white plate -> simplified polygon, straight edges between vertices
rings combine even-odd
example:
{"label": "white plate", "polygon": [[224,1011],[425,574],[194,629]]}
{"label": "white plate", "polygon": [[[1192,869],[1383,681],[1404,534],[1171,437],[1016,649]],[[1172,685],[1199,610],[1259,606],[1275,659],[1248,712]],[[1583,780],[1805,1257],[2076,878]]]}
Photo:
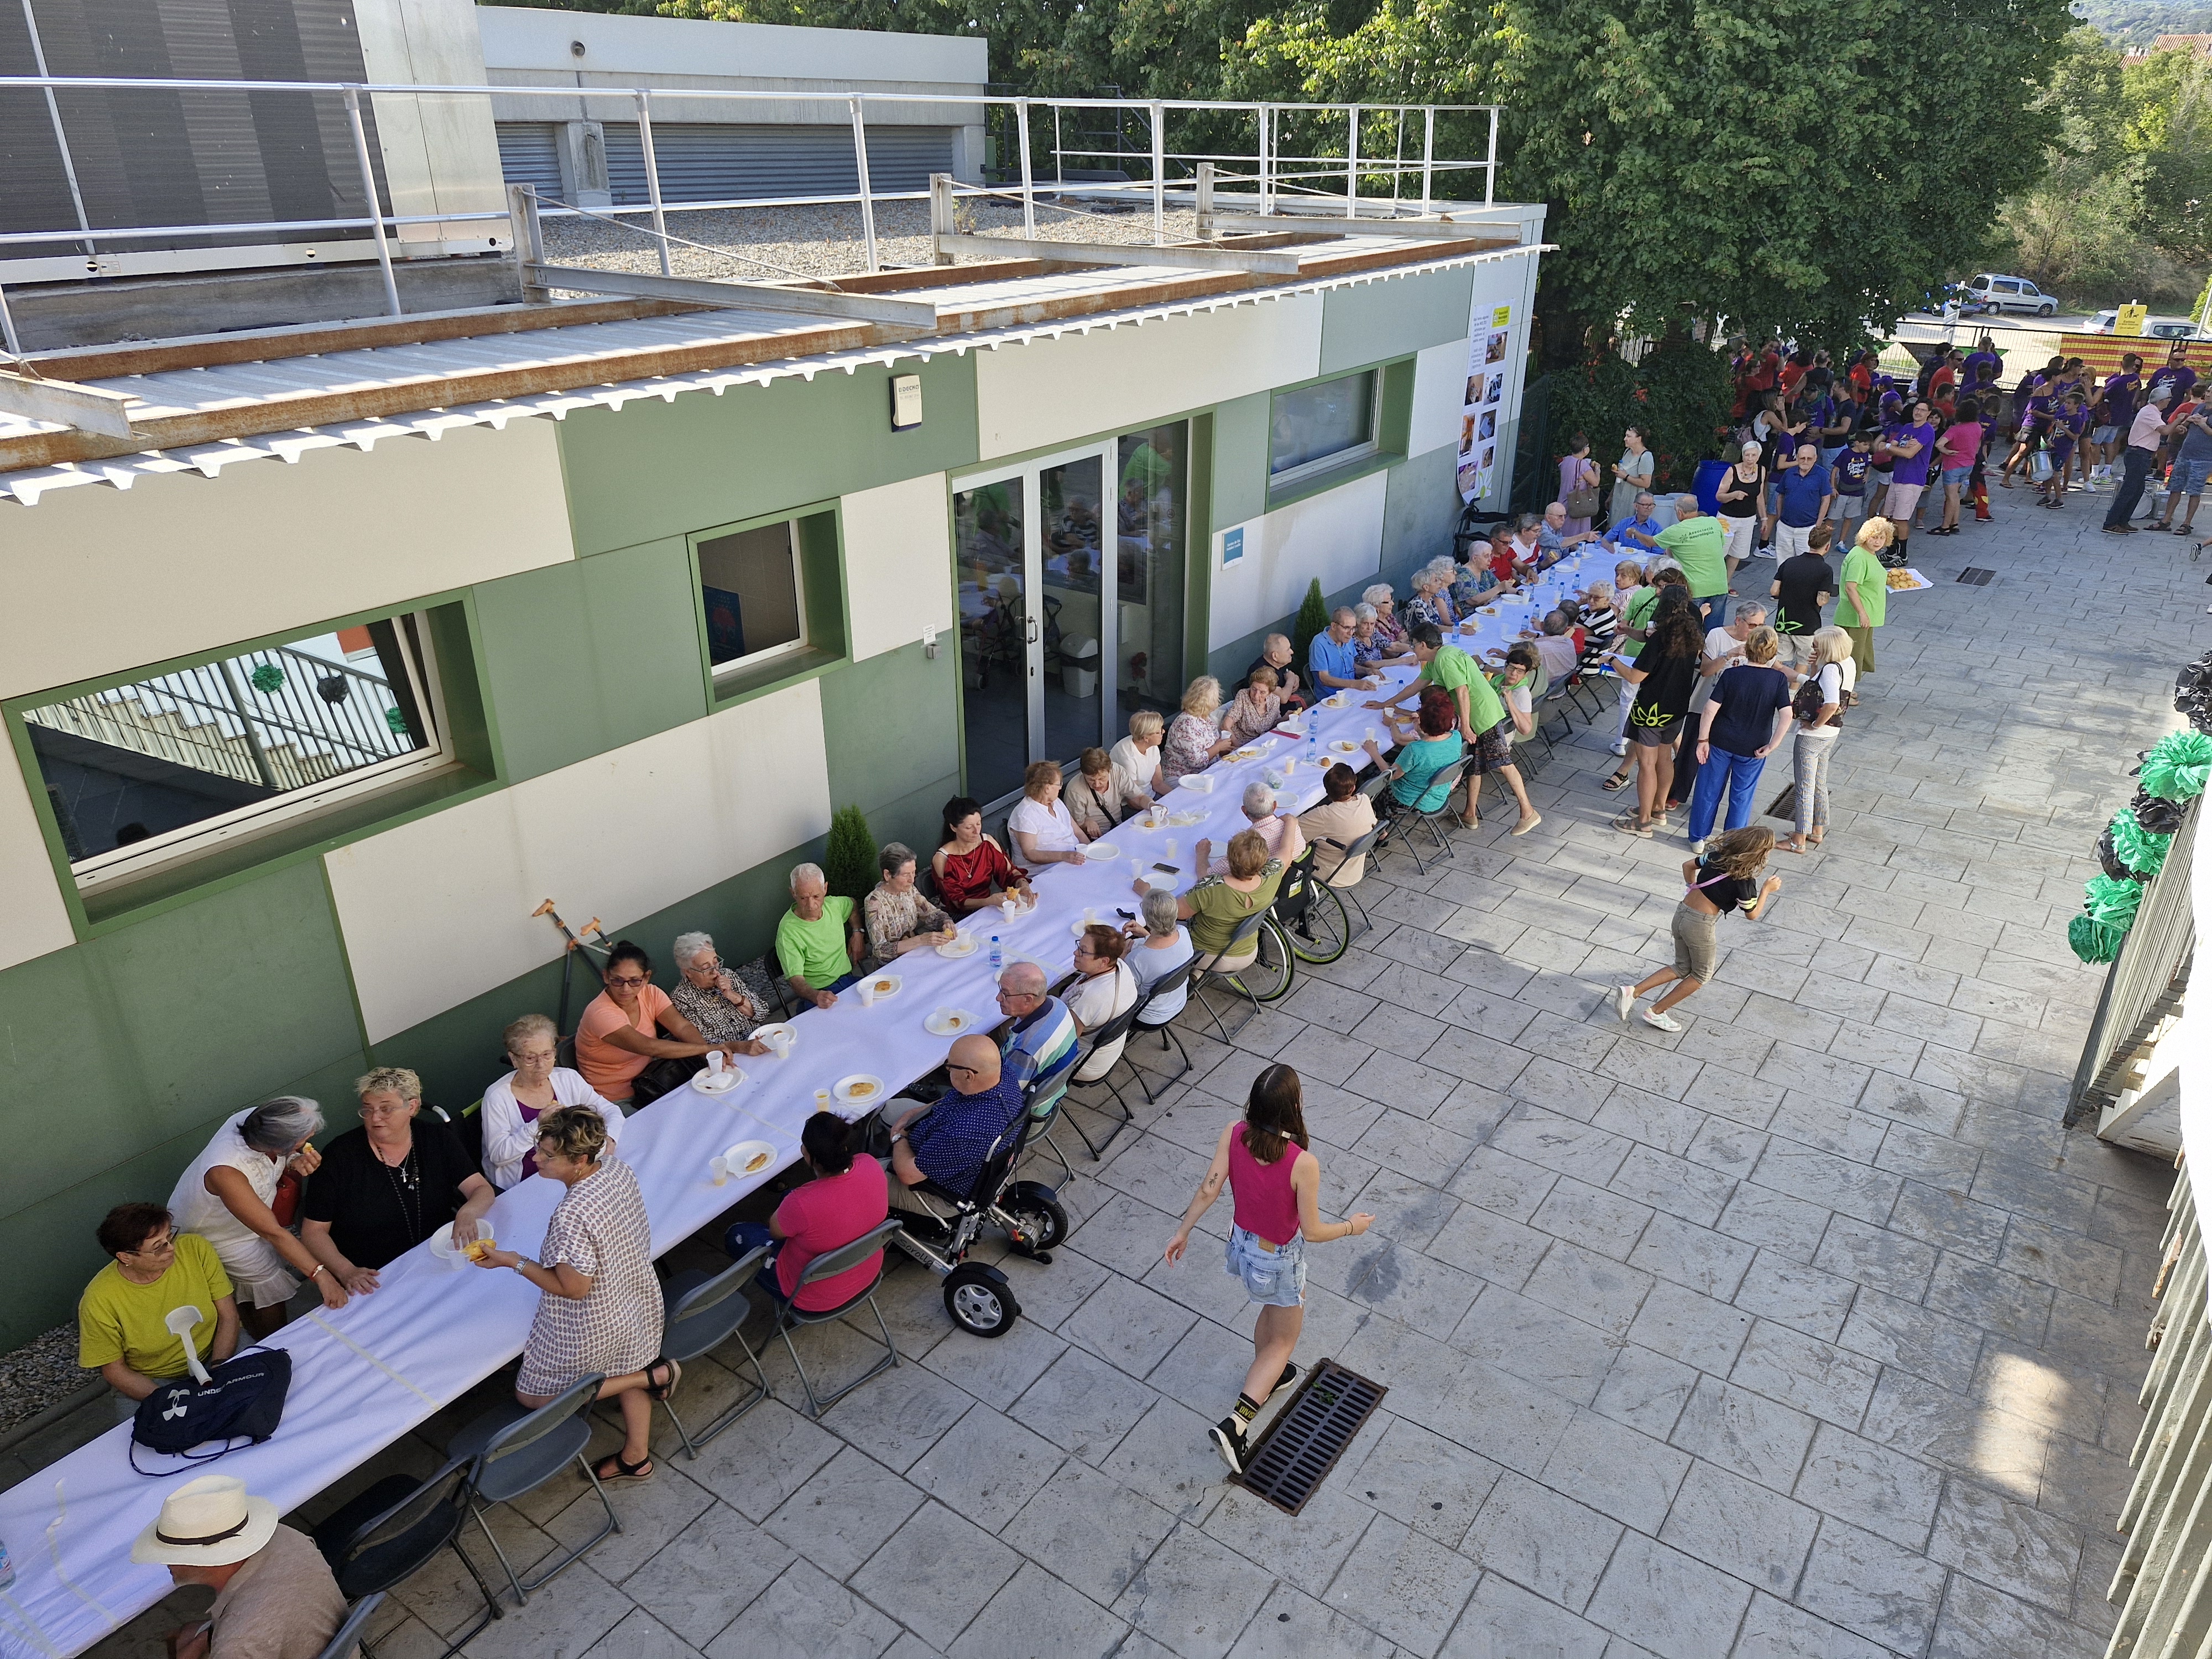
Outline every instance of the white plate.
{"label": "white plate", "polygon": [[1101,917],[1091,922],[1085,922],[1079,918],[1069,925],[1072,936],[1080,938],[1091,926],[1103,926],[1118,931],[1120,925],[1118,918]]}
{"label": "white plate", "polygon": [[[453,1245],[451,1224],[440,1226],[431,1237],[429,1243],[432,1253],[436,1259],[450,1264],[460,1263],[465,1260],[465,1254]],[[490,1240],[494,1238],[493,1229],[488,1221],[481,1219],[477,1222],[477,1235],[479,1239]]]}
{"label": "white plate", "polygon": [[950,1023],[940,1023],[934,1013],[925,1021],[925,1029],[933,1035],[943,1036],[955,1036],[973,1029],[975,1023],[974,1017],[963,1010],[953,1010]]}
{"label": "white plate", "polygon": [[[736,1179],[762,1176],[774,1170],[776,1157],[775,1147],[766,1141],[753,1139],[740,1142],[727,1148],[722,1155],[729,1176]],[[757,1158],[762,1160],[757,1167],[747,1168]]]}
{"label": "white plate", "polygon": [[1339,739],[1332,742],[1328,746],[1330,750],[1338,754],[1349,755],[1358,752],[1359,745],[1350,741]]}
{"label": "white plate", "polygon": [[731,1091],[744,1080],[744,1074],[741,1069],[726,1064],[720,1074],[711,1074],[703,1071],[694,1075],[693,1085],[701,1092],[710,1096],[719,1096]]}
{"label": "white plate", "polygon": [[980,947],[981,941],[975,933],[962,929],[953,943],[939,945],[934,947],[937,954],[948,959],[960,959],[974,954]]}
{"label": "white plate", "polygon": [[1085,861],[1097,860],[1102,861],[1113,860],[1120,855],[1120,850],[1116,845],[1109,842],[1100,840],[1087,844],[1083,849]]}
{"label": "white plate", "polygon": [[754,1040],[765,1043],[771,1043],[771,1039],[778,1035],[789,1036],[794,1048],[796,1047],[796,1029],[793,1024],[783,1022],[776,1022],[757,1026],[751,1035]]}
{"label": "white plate", "polygon": [[874,1106],[886,1097],[887,1092],[881,1079],[870,1074],[854,1074],[840,1079],[833,1087],[832,1095],[839,1103],[848,1104]]}
{"label": "white plate", "polygon": [[1187,828],[1197,825],[1204,821],[1205,814],[1200,811],[1191,811],[1170,813],[1168,821],[1168,828]]}
{"label": "white plate", "polygon": [[1233,751],[1227,757],[1232,763],[1241,763],[1258,758],[1261,752],[1259,749],[1252,747],[1244,747]]}
{"label": "white plate", "polygon": [[1340,708],[1346,706],[1348,700],[1345,694],[1340,693],[1322,700],[1322,706],[1333,708]]}
{"label": "white plate", "polygon": [[1217,784],[1212,776],[1198,773],[1184,774],[1178,781],[1177,787],[1201,795],[1212,793]]}
{"label": "white plate", "polygon": [[[878,974],[867,978],[864,982],[874,986],[873,994],[878,1001],[885,1000],[896,996],[902,987],[902,979],[898,975]],[[860,986],[857,982],[853,988],[857,994]]]}

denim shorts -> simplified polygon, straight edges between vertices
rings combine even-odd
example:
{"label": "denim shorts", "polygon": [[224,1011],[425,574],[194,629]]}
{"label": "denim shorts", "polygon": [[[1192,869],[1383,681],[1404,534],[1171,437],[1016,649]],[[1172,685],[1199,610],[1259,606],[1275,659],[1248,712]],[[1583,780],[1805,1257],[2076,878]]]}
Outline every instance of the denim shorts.
{"label": "denim shorts", "polygon": [[2112,445],[2118,435],[2118,426],[2102,426],[2094,428],[2091,434],[2091,441],[2101,447]]}
{"label": "denim shorts", "polygon": [[2209,472],[2212,472],[2212,462],[2203,460],[2185,460],[2176,459],[2171,470],[2168,489],[2172,491],[2188,495],[2197,495],[2203,491]]}
{"label": "denim shorts", "polygon": [[1249,1300],[1278,1306],[1302,1306],[1306,1277],[1303,1238],[1295,1238],[1271,1253],[1264,1249],[1255,1235],[1232,1224],[1226,1247],[1226,1272],[1242,1279]]}
{"label": "denim shorts", "polygon": [[1942,481],[1947,486],[1965,485],[1971,475],[1972,467],[1971,463],[1966,465],[1942,469]]}

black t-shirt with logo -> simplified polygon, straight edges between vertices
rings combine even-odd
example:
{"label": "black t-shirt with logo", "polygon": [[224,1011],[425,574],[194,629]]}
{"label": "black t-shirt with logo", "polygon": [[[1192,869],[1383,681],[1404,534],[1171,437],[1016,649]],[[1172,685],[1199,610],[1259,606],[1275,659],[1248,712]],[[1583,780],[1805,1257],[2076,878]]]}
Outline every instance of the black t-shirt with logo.
{"label": "black t-shirt with logo", "polygon": [[1779,589],[1776,629],[1778,633],[1788,635],[1810,634],[1821,625],[1819,596],[1824,592],[1832,594],[1838,591],[1835,577],[1827,560],[1820,554],[1807,551],[1783,562],[1778,569],[1777,579]]}

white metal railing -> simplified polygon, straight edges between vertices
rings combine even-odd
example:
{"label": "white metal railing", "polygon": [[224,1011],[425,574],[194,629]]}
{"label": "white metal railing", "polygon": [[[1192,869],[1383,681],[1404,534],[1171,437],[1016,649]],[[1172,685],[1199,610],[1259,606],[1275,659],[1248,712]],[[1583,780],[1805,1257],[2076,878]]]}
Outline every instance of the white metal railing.
{"label": "white metal railing", "polygon": [[[648,198],[646,204],[588,210],[590,217],[647,217],[664,276],[672,274],[671,243],[653,138],[653,88],[551,87],[71,76],[0,76],[0,89],[42,91],[79,223],[74,229],[0,232],[0,251],[13,246],[80,246],[89,256],[100,244],[368,229],[374,244],[387,313],[402,315],[390,234],[404,226],[507,221],[507,210],[402,216],[385,211],[362,113],[361,97],[556,98],[627,103],[635,113]],[[657,91],[687,103],[844,103],[852,125],[857,191],[684,204],[680,211],[803,204],[858,204],[868,270],[881,269],[874,209],[881,202],[927,200],[927,191],[876,192],[869,183],[867,143],[869,106],[942,106],[1010,112],[1016,127],[1019,177],[1000,186],[960,185],[960,194],[1020,200],[1025,234],[1034,235],[1037,197],[1149,197],[1154,244],[1164,243],[1167,206],[1188,192],[1170,173],[1210,161],[1220,184],[1245,185],[1262,214],[1306,204],[1348,219],[1435,211],[1440,177],[1480,174],[1482,207],[1495,204],[1501,106],[1487,105],[1346,104],[1025,97],[972,94],[809,92],[664,88]],[[77,191],[59,90],[194,92],[342,96],[367,211],[362,217],[234,222],[202,226],[93,226]],[[1100,150],[1066,143],[1069,113],[1101,111],[1142,115],[1146,143],[1142,150]],[[1249,120],[1254,141],[1250,150],[1176,150],[1168,144],[1170,121],[1176,116]],[[1438,117],[1487,118],[1486,154],[1480,161],[1437,154]],[[1103,159],[1146,170],[1141,180],[1067,179],[1069,164]],[[1039,179],[1031,143],[1040,114],[1052,119],[1051,179]],[[22,352],[1,290],[0,328],[11,356]],[[1388,155],[1362,146],[1375,125],[1387,125],[1392,144]],[[1389,180],[1389,197],[1363,191],[1363,180]],[[1409,123],[1419,125],[1418,155],[1407,155]],[[548,210],[550,217],[586,210],[562,203]],[[1404,186],[1418,175],[1418,198]]]}

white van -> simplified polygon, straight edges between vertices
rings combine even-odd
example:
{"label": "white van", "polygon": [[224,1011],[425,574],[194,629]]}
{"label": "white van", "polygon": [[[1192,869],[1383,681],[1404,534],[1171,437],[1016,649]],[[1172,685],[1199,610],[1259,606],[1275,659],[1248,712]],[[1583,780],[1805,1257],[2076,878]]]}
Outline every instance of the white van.
{"label": "white van", "polygon": [[2055,316],[2059,307],[2057,297],[2040,291],[2034,283],[2021,276],[1984,273],[1971,277],[1964,286],[1971,301],[1996,312],[2019,311],[2045,317]]}

